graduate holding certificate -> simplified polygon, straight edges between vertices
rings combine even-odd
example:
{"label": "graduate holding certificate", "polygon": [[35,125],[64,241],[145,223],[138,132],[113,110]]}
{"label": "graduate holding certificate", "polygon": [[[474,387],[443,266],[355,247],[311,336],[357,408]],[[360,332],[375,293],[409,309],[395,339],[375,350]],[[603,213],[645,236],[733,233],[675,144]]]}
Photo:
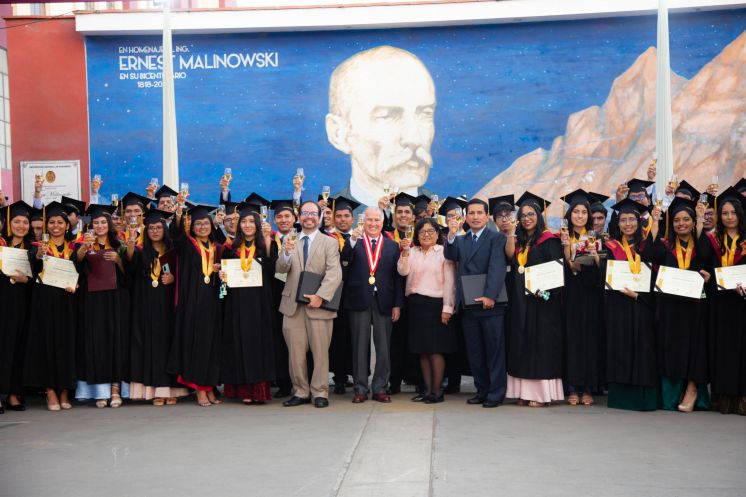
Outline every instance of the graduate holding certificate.
{"label": "graduate holding certificate", "polygon": [[[706,321],[708,300],[683,297],[666,293],[656,293],[658,316],[659,369],[661,376],[662,409],[690,412],[695,408],[709,410],[709,397],[706,386],[708,380],[707,361],[707,329]],[[698,243],[698,235],[702,233],[705,208],[703,204],[677,197],[672,201],[666,214],[666,234],[657,240],[654,247],[654,262],[659,265],[699,273],[706,282],[711,278],[707,269],[709,242]]]}
{"label": "graduate holding certificate", "polygon": [[[26,410],[22,398],[23,386],[22,377],[24,348],[32,278],[24,274],[29,267],[27,250],[31,245],[33,238],[30,226],[31,207],[22,200],[0,209],[0,217],[6,221],[5,229],[0,238],[0,251],[4,252],[0,277],[0,315],[4,319],[0,331],[0,394],[6,395],[7,406],[0,401],[0,413],[6,408],[16,411]],[[13,267],[7,267],[10,259],[6,254],[11,251],[16,251],[18,256],[22,257],[21,261],[27,268]]]}
{"label": "graduate holding certificate", "polygon": [[[221,378],[225,385],[224,393],[227,398],[240,398],[244,404],[262,404],[272,399],[270,384],[275,378],[275,358],[273,331],[275,315],[275,307],[270,284],[275,272],[275,265],[278,255],[278,248],[272,237],[271,226],[260,219],[260,204],[242,203],[238,207],[238,225],[236,237],[227,243],[222,257],[226,260],[238,261],[243,272],[247,274],[258,269],[266,286],[228,287],[224,300],[222,339],[220,364],[221,368]],[[221,270],[220,276],[224,282],[227,274]]]}
{"label": "graduate holding certificate", "polygon": [[746,268],[746,222],[744,214],[744,197],[733,188],[729,188],[717,197],[717,212],[715,232],[706,234],[712,250],[709,267],[716,268],[716,286],[731,288],[710,291],[709,336],[711,386],[713,398],[713,408],[717,407],[723,414],[736,413],[746,416],[746,336],[743,331],[746,320],[746,295],[744,291],[745,281],[739,288],[737,280],[735,287],[719,280],[718,272],[725,272],[734,268]]}
{"label": "graduate holding certificate", "polygon": [[31,308],[39,311],[30,313],[30,318],[24,365],[24,386],[46,388],[47,407],[51,412],[71,408],[69,391],[76,386],[76,359],[77,310],[76,287],[69,287],[64,289],[42,283],[43,275],[44,259],[56,258],[67,261],[74,257],[74,246],[65,240],[65,234],[69,228],[69,221],[64,208],[59,202],[52,202],[44,208],[42,241],[34,244],[29,250],[29,257],[35,281],[32,291]]}
{"label": "graduate holding certificate", "polygon": [[[605,301],[606,357],[606,377],[608,388],[608,407],[640,411],[648,411],[657,409],[659,379],[656,356],[656,341],[654,325],[654,295],[649,292],[636,292],[628,288],[617,290],[607,290]],[[655,207],[651,216],[653,220],[650,234],[644,238],[642,216],[649,208],[630,199],[624,199],[613,207],[617,214],[619,231],[615,237],[604,244],[608,254],[607,260],[602,262],[602,269],[605,273],[607,264],[627,264],[633,276],[641,273],[646,264],[651,262],[653,254],[653,238],[657,236],[660,207]]]}
{"label": "graduate holding certificate", "polygon": [[557,260],[563,257],[562,245],[557,235],[545,228],[544,211],[551,203],[527,191],[518,201],[518,226],[516,232],[509,236],[506,245],[506,252],[514,278],[508,296],[511,309],[510,326],[506,337],[508,382],[507,397],[516,398],[519,405],[528,405],[532,407],[542,407],[554,401],[564,399],[562,380],[563,372],[563,320],[561,296],[562,287],[545,292],[526,295],[524,277],[527,267]]}

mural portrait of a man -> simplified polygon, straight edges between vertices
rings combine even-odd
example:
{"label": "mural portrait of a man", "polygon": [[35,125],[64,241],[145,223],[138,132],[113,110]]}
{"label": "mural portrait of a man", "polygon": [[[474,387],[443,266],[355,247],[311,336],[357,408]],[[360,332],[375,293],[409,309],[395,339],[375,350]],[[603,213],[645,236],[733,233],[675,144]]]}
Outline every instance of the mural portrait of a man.
{"label": "mural portrait of a man", "polygon": [[434,118],[436,103],[435,86],[429,71],[415,55],[405,50],[389,46],[379,46],[353,55],[336,67],[331,77],[329,91],[329,112],[326,117],[326,129],[329,142],[342,152],[351,156],[351,180],[348,188],[341,193],[367,205],[376,205],[378,199],[384,195],[384,187],[391,186],[416,196],[427,180],[432,164],[431,147],[435,133]]}

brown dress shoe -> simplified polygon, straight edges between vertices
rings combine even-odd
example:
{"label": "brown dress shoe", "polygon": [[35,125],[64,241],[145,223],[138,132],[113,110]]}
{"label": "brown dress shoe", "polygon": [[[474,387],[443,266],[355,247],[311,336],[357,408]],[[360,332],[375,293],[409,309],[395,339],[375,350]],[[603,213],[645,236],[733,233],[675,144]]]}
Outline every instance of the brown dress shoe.
{"label": "brown dress shoe", "polygon": [[391,399],[389,395],[385,393],[382,392],[373,394],[373,400],[384,403],[390,403]]}
{"label": "brown dress shoe", "polygon": [[363,394],[357,394],[357,393],[353,395],[352,403],[362,403],[366,401],[368,399],[367,395]]}

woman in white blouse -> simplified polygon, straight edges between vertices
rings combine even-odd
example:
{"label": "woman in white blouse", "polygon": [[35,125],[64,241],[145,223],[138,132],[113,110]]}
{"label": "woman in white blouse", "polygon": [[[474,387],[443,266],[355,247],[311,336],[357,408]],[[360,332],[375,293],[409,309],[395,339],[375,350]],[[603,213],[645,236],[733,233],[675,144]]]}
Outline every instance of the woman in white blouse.
{"label": "woman in white blouse", "polygon": [[409,351],[420,355],[420,363],[425,385],[425,392],[414,397],[413,401],[432,403],[442,402],[444,399],[442,386],[445,366],[444,354],[456,352],[457,342],[455,331],[449,323],[454,310],[455,296],[455,263],[445,260],[443,248],[438,242],[439,227],[433,219],[426,218],[417,222],[412,242],[406,238],[401,241],[402,252],[398,264],[398,273],[406,278],[406,291],[409,321]]}

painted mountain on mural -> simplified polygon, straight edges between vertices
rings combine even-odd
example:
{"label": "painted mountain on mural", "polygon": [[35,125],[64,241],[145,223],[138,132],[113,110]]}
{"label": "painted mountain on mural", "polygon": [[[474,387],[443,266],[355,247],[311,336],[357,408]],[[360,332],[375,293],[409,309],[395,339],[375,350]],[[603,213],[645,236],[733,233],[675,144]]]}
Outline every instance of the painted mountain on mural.
{"label": "painted mountain on mural", "polygon": [[[551,201],[572,190],[580,188],[610,195],[609,185],[617,185],[633,177],[645,178],[645,170],[655,151],[656,50],[652,46],[642,54],[628,70],[616,78],[603,106],[592,106],[571,115],[568,120],[565,134],[555,138],[550,149],[539,148],[518,158],[511,166],[487,183],[478,193],[487,197],[511,193],[519,195],[527,189]],[[704,189],[712,176],[717,173],[721,185],[731,184],[746,174],[746,30],[689,80],[672,73],[672,108],[674,172],[698,188]],[[560,209],[558,201],[554,207]]]}

